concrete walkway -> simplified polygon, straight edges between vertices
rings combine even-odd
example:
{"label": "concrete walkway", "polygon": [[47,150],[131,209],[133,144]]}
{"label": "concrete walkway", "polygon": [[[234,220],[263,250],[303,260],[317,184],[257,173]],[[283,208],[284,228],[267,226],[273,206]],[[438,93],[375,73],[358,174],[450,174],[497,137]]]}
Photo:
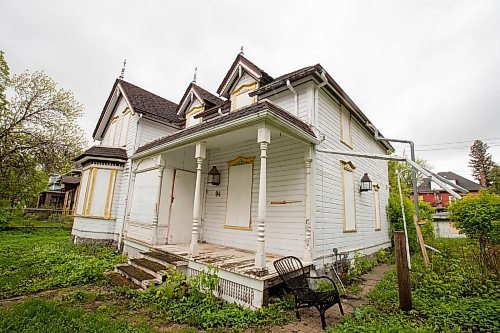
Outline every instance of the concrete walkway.
{"label": "concrete walkway", "polygon": [[[383,264],[374,267],[372,271],[361,276],[361,281],[360,286],[362,289],[361,295],[357,296],[349,296],[343,299],[342,303],[345,315],[349,315],[356,309],[368,303],[368,300],[366,296],[373,288],[377,282],[381,280],[383,276],[392,266]],[[280,333],[317,333],[324,332],[321,326],[321,321],[318,311],[314,308],[300,309],[301,318],[301,322],[294,322],[281,327],[276,326],[265,329],[259,329],[258,332]],[[326,311],[326,319],[327,327],[332,326],[339,322],[341,316],[338,305],[336,305]],[[257,332],[256,330],[250,330],[246,333]]]}

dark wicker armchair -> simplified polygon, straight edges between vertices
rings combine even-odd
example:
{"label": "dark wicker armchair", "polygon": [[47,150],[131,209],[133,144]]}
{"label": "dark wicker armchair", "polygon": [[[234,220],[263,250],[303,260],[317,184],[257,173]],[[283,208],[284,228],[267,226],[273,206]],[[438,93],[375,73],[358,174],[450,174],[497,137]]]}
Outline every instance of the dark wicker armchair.
{"label": "dark wicker armchair", "polygon": [[[274,266],[280,276],[285,284],[286,288],[294,295],[295,301],[297,319],[300,319],[299,308],[308,308],[314,306],[320,313],[322,328],[326,329],[325,314],[326,310],[338,303],[341,314],[344,315],[338,290],[333,280],[326,276],[314,277],[308,276],[305,271],[301,262],[297,257],[289,256],[275,261]],[[330,286],[332,290],[324,291],[319,291],[326,286]]]}

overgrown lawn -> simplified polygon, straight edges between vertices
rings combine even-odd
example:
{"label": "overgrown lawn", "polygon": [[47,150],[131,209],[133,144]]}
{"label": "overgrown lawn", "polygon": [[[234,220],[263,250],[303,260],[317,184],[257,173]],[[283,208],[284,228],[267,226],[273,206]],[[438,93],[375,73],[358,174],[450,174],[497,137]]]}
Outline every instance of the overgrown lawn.
{"label": "overgrown lawn", "polygon": [[56,288],[102,282],[106,279],[103,273],[112,269],[115,264],[123,262],[127,259],[122,255],[115,254],[110,248],[98,246],[73,245],[70,240],[70,230],[60,229],[33,229],[31,230],[8,230],[0,231],[0,281],[0,299]]}
{"label": "overgrown lawn", "polygon": [[500,332],[500,278],[486,271],[478,265],[476,244],[466,239],[438,239],[432,244],[443,252],[439,255],[435,254],[431,256],[432,263],[430,268],[425,268],[420,257],[416,255],[412,257],[412,270],[411,275],[413,306],[413,310],[408,313],[404,313],[398,309],[398,301],[397,280],[395,268],[388,272],[369,294],[370,304],[355,311],[353,315],[345,318],[341,324],[330,329],[328,333],[352,332]]}

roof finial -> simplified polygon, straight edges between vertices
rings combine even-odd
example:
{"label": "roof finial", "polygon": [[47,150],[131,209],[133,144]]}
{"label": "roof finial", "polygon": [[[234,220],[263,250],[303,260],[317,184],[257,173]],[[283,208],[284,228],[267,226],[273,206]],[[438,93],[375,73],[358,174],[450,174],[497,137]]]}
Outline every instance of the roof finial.
{"label": "roof finial", "polygon": [[126,63],[126,59],[124,59],[123,64],[123,66],[121,70],[121,75],[120,73],[119,79],[123,80],[124,78],[125,69]]}
{"label": "roof finial", "polygon": [[244,55],[244,48],[242,44],[240,51],[240,55]]}
{"label": "roof finial", "polygon": [[197,77],[197,67],[196,65],[194,72],[193,79],[192,83],[196,83]]}

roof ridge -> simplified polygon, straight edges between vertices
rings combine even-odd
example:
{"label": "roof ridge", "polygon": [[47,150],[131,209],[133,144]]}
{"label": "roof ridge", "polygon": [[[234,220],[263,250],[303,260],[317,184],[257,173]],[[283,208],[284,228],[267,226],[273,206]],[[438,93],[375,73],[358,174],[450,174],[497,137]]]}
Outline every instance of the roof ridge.
{"label": "roof ridge", "polygon": [[157,94],[150,91],[137,85],[130,82],[126,81],[122,79],[117,79],[118,82],[123,82],[123,83],[131,85],[146,92],[155,96],[163,99],[167,101],[176,105],[178,104],[170,100]]}

